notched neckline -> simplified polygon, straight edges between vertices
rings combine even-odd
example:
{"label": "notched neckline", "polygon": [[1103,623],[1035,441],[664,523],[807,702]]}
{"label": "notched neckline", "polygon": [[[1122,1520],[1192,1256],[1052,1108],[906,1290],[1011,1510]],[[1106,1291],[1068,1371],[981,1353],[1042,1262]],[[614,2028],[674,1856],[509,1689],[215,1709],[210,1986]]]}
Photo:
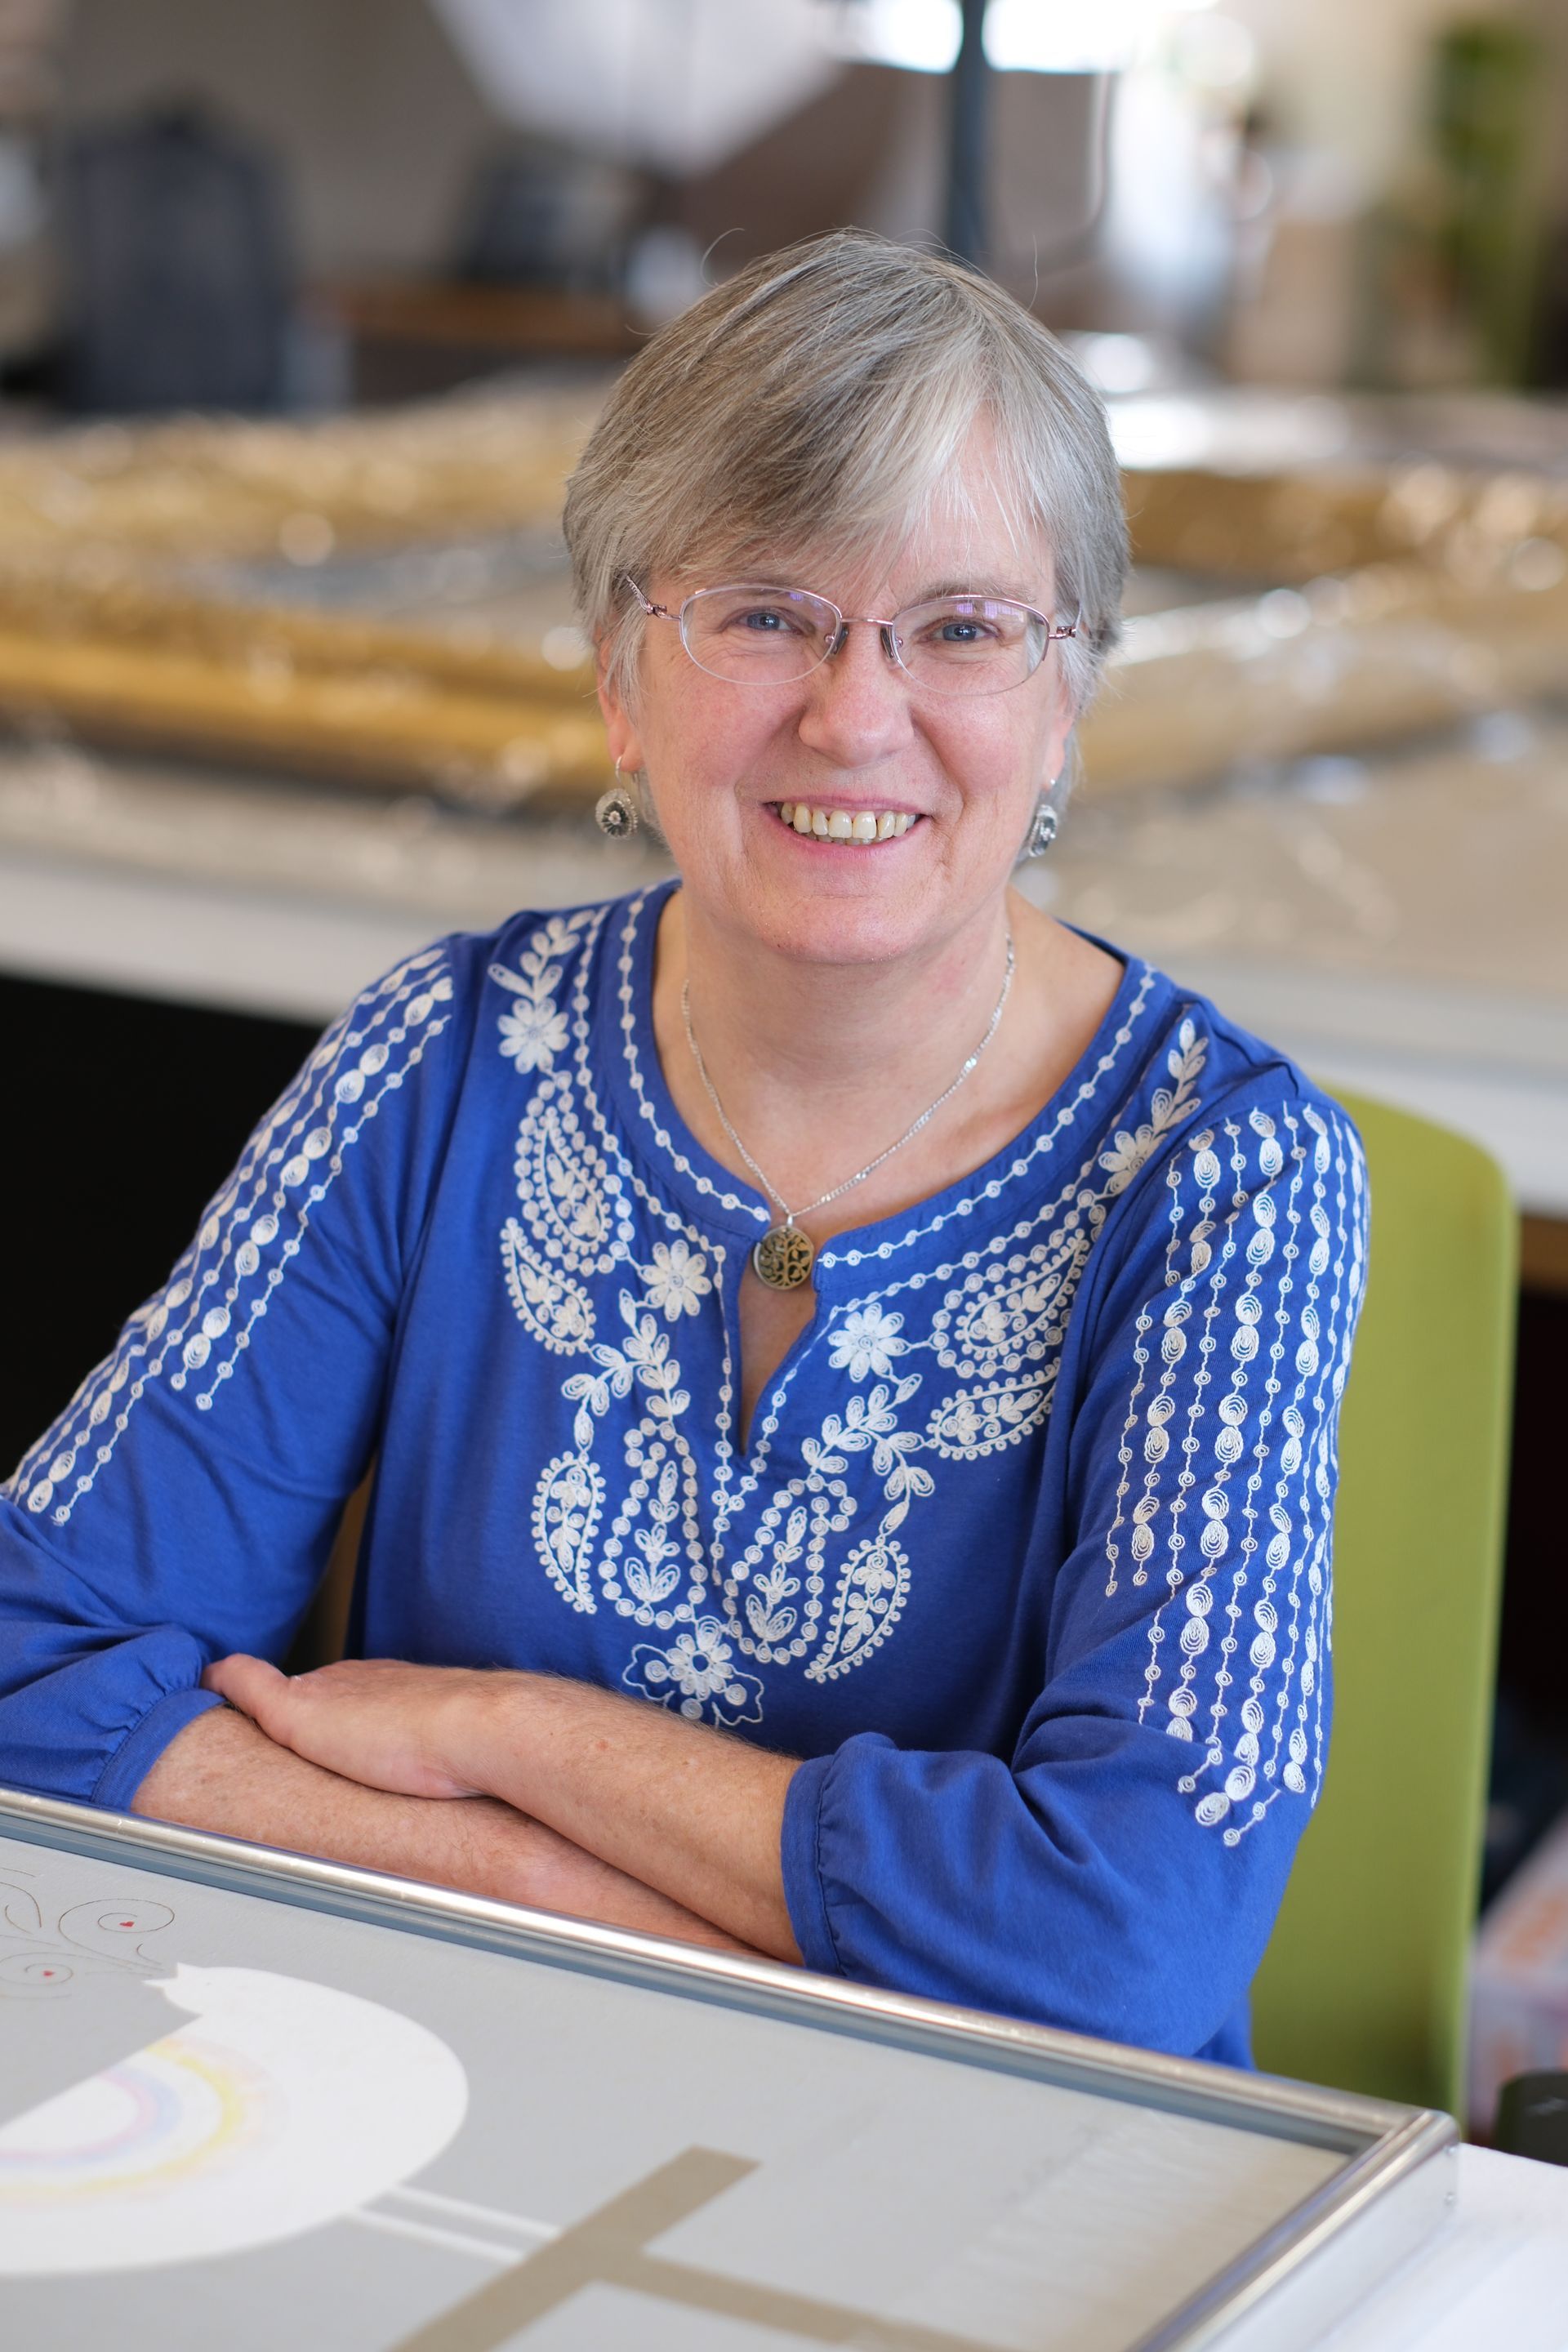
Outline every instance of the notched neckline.
{"label": "notched neckline", "polygon": [[[676,877],[615,903],[600,952],[606,956],[595,1010],[607,1047],[605,1061],[627,1145],[671,1192],[694,1223],[739,1239],[747,1252],[776,1217],[774,1205],[714,1158],[689,1129],[673,1101],[657,1048],[651,1016],[654,959],[660,916],[679,881]],[[1111,1003],[1062,1083],[1030,1121],[983,1162],[938,1192],[888,1217],[844,1229],[822,1245],[813,1272],[819,1300],[853,1290],[867,1266],[895,1267],[900,1254],[988,1202],[998,1202],[1054,1149],[1058,1137],[1085,1126],[1085,1108],[1106,1090],[1134,1044],[1135,1026],[1151,1018],[1162,977],[1147,963],[1082,930],[1078,934],[1117,959],[1124,969]],[[821,1318],[816,1315],[782,1360],[789,1363]]]}

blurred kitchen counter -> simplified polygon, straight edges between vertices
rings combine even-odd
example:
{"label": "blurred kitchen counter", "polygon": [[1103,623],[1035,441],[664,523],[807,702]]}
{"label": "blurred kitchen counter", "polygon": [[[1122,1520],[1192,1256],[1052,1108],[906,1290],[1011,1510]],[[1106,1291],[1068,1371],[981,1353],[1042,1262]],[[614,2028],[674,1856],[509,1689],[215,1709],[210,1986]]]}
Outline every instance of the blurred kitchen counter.
{"label": "blurred kitchen counter", "polygon": [[[1526,1213],[1568,1219],[1568,715],[1494,709],[1460,732],[1365,759],[1327,756],[1233,772],[1226,783],[1177,795],[1082,795],[1053,858],[1020,871],[1022,888],[1055,913],[1170,969],[1319,1073],[1478,1136],[1503,1162]],[[563,906],[636,887],[670,870],[648,840],[608,845],[584,817],[545,821],[452,807],[421,795],[384,798],[94,754],[49,741],[0,749],[0,968],[38,978],[312,1021],[329,1019],[374,972],[445,929],[489,927],[520,906]]]}
{"label": "blurred kitchen counter", "polygon": [[[1141,954],[1201,989],[1237,1020],[1284,1046],[1315,1073],[1477,1136],[1500,1159],[1526,1213],[1568,1217],[1568,717],[1499,710],[1478,719],[1462,739],[1403,748],[1373,760],[1315,758],[1201,793],[1097,806],[1089,791],[1067,829],[1058,865],[1023,871],[1022,887],[1056,913]],[[1561,1263],[1552,1286],[1568,1286],[1568,1263]]]}

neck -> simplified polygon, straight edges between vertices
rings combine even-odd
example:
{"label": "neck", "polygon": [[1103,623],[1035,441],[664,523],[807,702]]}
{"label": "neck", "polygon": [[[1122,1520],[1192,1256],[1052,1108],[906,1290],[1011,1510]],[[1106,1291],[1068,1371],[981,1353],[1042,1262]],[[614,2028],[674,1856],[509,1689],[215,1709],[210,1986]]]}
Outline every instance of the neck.
{"label": "neck", "polygon": [[682,985],[689,985],[692,1027],[710,1080],[731,1122],[786,1202],[797,1207],[883,1150],[945,1089],[986,1034],[1005,975],[1009,909],[1000,895],[956,933],[910,957],[838,966],[805,962],[711,925],[679,891],[668,903],[661,924],[655,992],[655,1029],[677,1106],[718,1158],[735,1164],[727,1138],[715,1141],[716,1122],[687,1045],[679,1004]]}

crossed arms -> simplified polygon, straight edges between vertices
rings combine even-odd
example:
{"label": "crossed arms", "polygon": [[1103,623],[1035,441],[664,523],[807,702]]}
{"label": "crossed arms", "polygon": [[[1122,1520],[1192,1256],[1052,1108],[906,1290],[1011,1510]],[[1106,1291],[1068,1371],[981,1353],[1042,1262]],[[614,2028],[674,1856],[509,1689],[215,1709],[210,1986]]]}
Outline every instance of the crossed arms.
{"label": "crossed arms", "polygon": [[188,1723],[151,1769],[133,1801],[137,1812],[515,1902],[719,1948],[797,1961],[779,1860],[784,1801],[795,1762],[595,1686],[533,1674],[426,1666],[388,1660],[345,1662],[290,1679],[259,1658],[234,1654],[207,1670],[204,1683],[229,1703]]}

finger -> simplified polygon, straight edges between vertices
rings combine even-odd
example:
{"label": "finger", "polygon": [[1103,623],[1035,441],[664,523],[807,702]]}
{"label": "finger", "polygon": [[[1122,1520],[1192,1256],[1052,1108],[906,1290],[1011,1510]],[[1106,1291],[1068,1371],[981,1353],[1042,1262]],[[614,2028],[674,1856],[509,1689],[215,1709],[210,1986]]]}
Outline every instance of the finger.
{"label": "finger", "polygon": [[268,1661],[244,1654],[234,1654],[211,1665],[203,1675],[204,1685],[254,1719],[273,1737],[272,1725],[280,1714],[280,1705],[290,1689],[289,1678]]}

